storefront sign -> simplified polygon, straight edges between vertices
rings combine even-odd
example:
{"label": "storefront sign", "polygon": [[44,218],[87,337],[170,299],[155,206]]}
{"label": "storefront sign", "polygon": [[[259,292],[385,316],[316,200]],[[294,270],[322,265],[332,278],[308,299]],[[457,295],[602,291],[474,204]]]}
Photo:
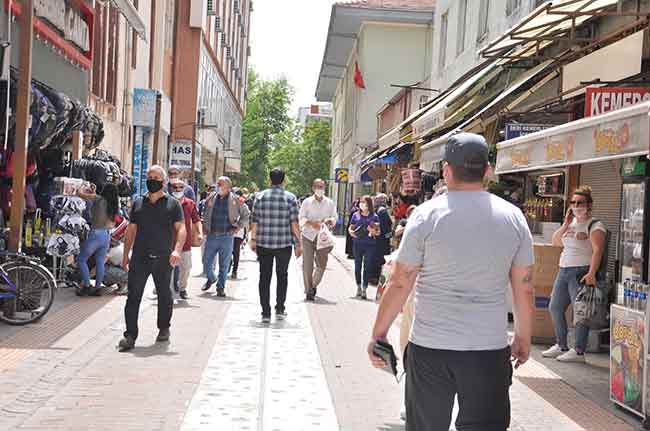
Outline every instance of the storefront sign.
{"label": "storefront sign", "polygon": [[81,13],[69,5],[67,5],[65,0],[34,0],[34,12],[36,16],[46,21],[62,33],[65,39],[73,43],[83,51],[89,51],[90,47],[90,36],[89,27]]}
{"label": "storefront sign", "polygon": [[135,185],[135,195],[137,196],[141,195],[142,169],[142,159],[143,137],[143,130],[140,128],[136,128],[134,137],[133,160],[133,174]]}
{"label": "storefront sign", "polygon": [[155,124],[156,101],[157,91],[148,89],[136,88],[134,89],[133,120],[133,126],[154,128]]}
{"label": "storefront sign", "polygon": [[437,109],[433,109],[425,114],[420,118],[414,121],[412,128],[413,130],[413,137],[417,138],[421,137],[425,135],[430,131],[434,130],[444,123],[445,115],[445,111],[444,107]]}
{"label": "storefront sign", "polygon": [[644,313],[614,305],[611,309],[611,335],[610,358],[610,399],[615,402],[641,415],[643,411],[643,391],[645,352],[644,343],[645,332]]}
{"label": "storefront sign", "polygon": [[192,164],[192,140],[177,139],[176,142],[171,143],[170,153],[170,157],[169,166],[176,166],[182,169],[187,169],[191,170]]}
{"label": "storefront sign", "polygon": [[604,87],[600,88],[587,88],[585,98],[585,117],[588,117],[602,114],[641,103],[650,101],[650,88],[636,87],[623,88],[617,87]]}
{"label": "storefront sign", "polygon": [[533,133],[546,129],[553,126],[548,125],[538,124],[514,123],[508,123],[505,127],[505,139],[508,140],[513,139]]}
{"label": "storefront sign", "polygon": [[636,156],[647,154],[650,134],[650,103],[646,103],[596,117],[587,118],[501,143],[497,147],[497,174],[552,167],[557,167],[590,162]]}

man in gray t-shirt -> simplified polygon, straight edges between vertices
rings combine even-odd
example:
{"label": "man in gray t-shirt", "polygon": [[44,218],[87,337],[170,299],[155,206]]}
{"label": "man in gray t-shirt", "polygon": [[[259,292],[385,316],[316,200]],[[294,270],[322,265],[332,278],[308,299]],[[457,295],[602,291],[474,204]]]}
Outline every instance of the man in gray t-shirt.
{"label": "man in gray t-shirt", "polygon": [[[456,424],[459,429],[507,430],[510,420],[509,395],[512,373],[511,359],[517,367],[528,360],[533,314],[532,266],[534,261],[531,234],[524,216],[518,208],[484,190],[482,183],[489,168],[487,143],[480,135],[461,133],[451,136],[445,148],[445,164],[443,173],[448,185],[448,193],[419,206],[409,220],[398,252],[392,277],[379,309],[369,349],[370,358],[375,366],[381,367],[384,363],[371,352],[376,340],[385,340],[389,328],[415,285],[415,307],[414,320],[405,357],[407,430],[448,430],[455,395],[458,395],[460,409]],[[512,345],[508,347],[507,330],[507,291],[512,288],[515,318],[515,337]]]}

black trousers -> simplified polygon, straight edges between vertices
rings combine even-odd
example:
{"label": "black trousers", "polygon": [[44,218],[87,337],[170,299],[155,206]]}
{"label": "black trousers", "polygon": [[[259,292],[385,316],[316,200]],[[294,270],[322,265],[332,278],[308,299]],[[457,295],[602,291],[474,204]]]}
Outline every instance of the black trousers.
{"label": "black trousers", "polygon": [[458,395],[459,411],[455,427],[460,431],[506,431],[510,425],[510,406],[509,391],[512,381],[512,366],[510,360],[510,348],[486,351],[458,351],[430,349],[409,343],[405,354],[406,366],[406,431],[447,431],[450,425],[455,395]]}
{"label": "black trousers", "polygon": [[137,339],[138,335],[138,320],[141,301],[146,283],[150,275],[152,275],[157,290],[158,304],[158,310],[157,323],[158,329],[166,329],[170,327],[173,307],[173,303],[172,292],[170,288],[172,276],[172,268],[169,262],[169,256],[155,257],[136,257],[131,260],[128,277],[128,295],[125,307],[126,333],[123,333]]}
{"label": "black trousers", "polygon": [[275,260],[277,284],[276,303],[276,312],[281,312],[285,310],[288,282],[288,268],[291,257],[292,247],[276,249],[257,247],[257,253],[260,269],[259,291],[260,301],[263,316],[270,316],[271,312],[270,301],[270,286],[272,277],[273,265]]}
{"label": "black trousers", "polygon": [[233,273],[237,273],[239,265],[240,259],[241,247],[243,242],[243,238],[239,238],[235,237],[234,239],[233,250],[232,269]]}

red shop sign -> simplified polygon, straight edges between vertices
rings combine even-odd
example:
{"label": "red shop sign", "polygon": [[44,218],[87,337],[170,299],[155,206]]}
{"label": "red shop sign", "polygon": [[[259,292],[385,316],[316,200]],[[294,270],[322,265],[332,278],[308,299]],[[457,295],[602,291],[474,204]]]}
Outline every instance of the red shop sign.
{"label": "red shop sign", "polygon": [[585,105],[585,117],[589,117],[613,111],[640,103],[650,101],[650,88],[640,87],[611,87],[591,88],[586,88]]}

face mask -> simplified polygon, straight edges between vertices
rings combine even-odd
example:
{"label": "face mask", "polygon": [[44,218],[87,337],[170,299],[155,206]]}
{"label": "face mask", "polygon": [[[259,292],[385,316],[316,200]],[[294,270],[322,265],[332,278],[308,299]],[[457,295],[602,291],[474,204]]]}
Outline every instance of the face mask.
{"label": "face mask", "polygon": [[363,211],[367,211],[368,209],[368,205],[365,203],[361,203],[359,206],[359,208]]}
{"label": "face mask", "polygon": [[324,195],[324,190],[320,189],[315,189],[314,192],[315,196],[319,198],[322,198]]}
{"label": "face mask", "polygon": [[184,196],[184,192],[182,191],[178,192],[173,192],[172,195],[175,198],[179,200]]}
{"label": "face mask", "polygon": [[163,188],[163,182],[158,180],[152,179],[147,179],[146,183],[148,191],[155,193],[159,191]]}
{"label": "face mask", "polygon": [[580,217],[582,217],[586,215],[588,211],[586,208],[573,208],[572,210],[575,216]]}

